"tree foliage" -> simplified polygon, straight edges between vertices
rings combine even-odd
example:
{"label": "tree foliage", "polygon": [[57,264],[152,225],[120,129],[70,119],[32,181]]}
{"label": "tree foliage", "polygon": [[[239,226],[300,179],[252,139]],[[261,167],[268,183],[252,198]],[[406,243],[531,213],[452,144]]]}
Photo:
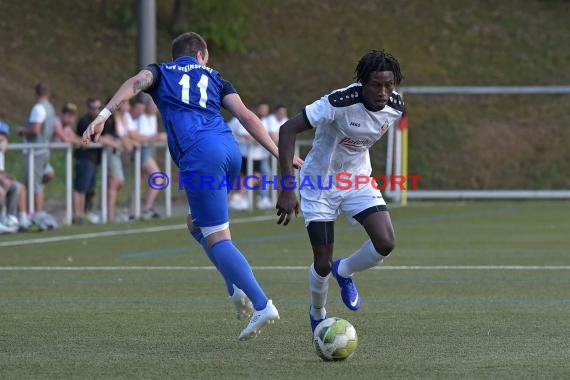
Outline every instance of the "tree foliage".
{"label": "tree foliage", "polygon": [[246,48],[242,38],[246,19],[245,14],[245,10],[239,0],[205,0],[193,2],[181,0],[176,0],[174,3],[172,17],[171,32],[176,35],[184,31],[194,31],[200,34],[207,40],[209,44],[231,53],[241,53],[245,52]]}

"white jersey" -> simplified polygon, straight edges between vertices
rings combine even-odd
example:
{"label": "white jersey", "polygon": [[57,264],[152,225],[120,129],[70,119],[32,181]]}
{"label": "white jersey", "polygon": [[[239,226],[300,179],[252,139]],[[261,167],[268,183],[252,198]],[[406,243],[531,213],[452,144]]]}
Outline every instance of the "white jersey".
{"label": "white jersey", "polygon": [[243,126],[237,118],[234,117],[226,123],[230,128],[235,138],[238,143],[239,149],[242,157],[247,157],[248,145],[247,140],[243,137],[247,132]]}
{"label": "white jersey", "polygon": [[125,114],[127,121],[127,127],[128,131],[137,131],[141,136],[148,137],[156,135],[158,132],[158,124],[156,115],[150,115],[144,114],[140,115],[137,119],[133,119],[131,114],[127,112]]}
{"label": "white jersey", "polygon": [[[366,108],[362,99],[362,84],[356,83],[347,87],[334,91],[304,108],[303,114],[307,123],[316,130],[315,137],[312,147],[301,170],[301,179],[309,177],[316,190],[301,191],[304,198],[313,199],[321,199],[322,191],[318,187],[327,187],[331,176],[335,185],[335,175],[341,172],[351,173],[353,179],[355,175],[363,175],[370,176],[372,170],[369,155],[369,148],[385,134],[401,117],[404,111],[404,104],[399,94],[393,91],[386,106],[381,111],[371,111]],[[333,185],[331,192],[335,189]]]}

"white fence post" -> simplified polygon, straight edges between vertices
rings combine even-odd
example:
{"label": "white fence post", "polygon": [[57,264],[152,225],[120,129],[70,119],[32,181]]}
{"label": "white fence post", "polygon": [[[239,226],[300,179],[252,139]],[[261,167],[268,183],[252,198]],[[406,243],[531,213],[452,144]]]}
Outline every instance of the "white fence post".
{"label": "white fence post", "polygon": [[135,150],[135,171],[134,176],[135,174],[134,189],[134,215],[135,219],[139,219],[141,215],[141,152],[142,146]]}
{"label": "white fence post", "polygon": [[34,182],[34,171],[35,167],[34,156],[34,149],[32,145],[29,149],[27,160],[28,164],[28,179],[27,177],[28,183],[28,213],[35,213],[35,204],[34,199],[35,201]]}
{"label": "white fence post", "polygon": [[107,211],[108,209],[108,165],[110,148],[106,147],[102,149],[101,164],[101,168],[102,172],[101,177],[101,223],[107,223],[108,215]]}
{"label": "white fence post", "polygon": [[73,146],[69,145],[66,150],[66,210],[66,217],[63,223],[68,225],[72,224],[73,217],[72,208],[73,210],[72,201],[72,191],[73,193],[72,184],[72,147]]}
{"label": "white fence post", "polygon": [[165,189],[165,216],[170,217],[172,213],[171,201],[172,187],[174,184],[173,178],[171,176],[171,159],[168,147],[165,147],[164,162],[165,173],[170,181],[169,185]]}
{"label": "white fence post", "polygon": [[[253,160],[251,156],[250,152],[252,148],[252,143],[248,144],[247,164],[246,177],[253,174]],[[246,192],[248,200],[249,205],[248,209],[253,210],[254,195],[254,191],[252,190],[247,189],[246,185],[247,185],[246,181],[244,179],[243,184],[243,186],[246,187]]]}

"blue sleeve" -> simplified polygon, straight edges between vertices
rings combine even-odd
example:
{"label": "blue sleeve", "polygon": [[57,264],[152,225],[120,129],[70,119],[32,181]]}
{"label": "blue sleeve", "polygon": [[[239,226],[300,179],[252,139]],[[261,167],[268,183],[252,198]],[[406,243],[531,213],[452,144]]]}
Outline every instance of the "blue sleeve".
{"label": "blue sleeve", "polygon": [[151,72],[153,76],[153,84],[149,88],[145,90],[146,94],[152,92],[157,85],[161,77],[161,73],[157,64],[150,64],[145,67],[145,69]]}
{"label": "blue sleeve", "polygon": [[222,83],[222,89],[220,94],[220,98],[222,99],[227,95],[234,93],[238,93],[237,92],[234,86],[228,81],[224,79],[220,76],[220,79]]}

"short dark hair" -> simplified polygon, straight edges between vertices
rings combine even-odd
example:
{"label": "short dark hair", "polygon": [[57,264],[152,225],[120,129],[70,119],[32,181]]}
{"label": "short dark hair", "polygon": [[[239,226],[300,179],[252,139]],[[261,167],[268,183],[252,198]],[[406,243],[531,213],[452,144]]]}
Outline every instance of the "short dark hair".
{"label": "short dark hair", "polygon": [[195,57],[200,50],[204,56],[206,52],[207,45],[203,37],[198,34],[194,32],[187,32],[175,38],[172,43],[172,56],[174,60],[182,56],[191,56]]}
{"label": "short dark hair", "polygon": [[145,95],[144,93],[140,93],[138,94],[130,100],[130,104],[132,105],[139,104],[146,104]]}
{"label": "short dark hair", "polygon": [[355,79],[362,84],[366,84],[368,81],[371,73],[375,71],[393,71],[395,84],[400,84],[403,78],[398,60],[391,54],[383,50],[379,51],[373,50],[364,55],[360,60],[355,70]]}
{"label": "short dark hair", "polygon": [[42,81],[35,86],[35,94],[38,96],[44,96],[49,94],[50,93],[50,89],[48,85]]}
{"label": "short dark hair", "polygon": [[86,100],[86,104],[88,107],[92,104],[96,102],[99,102],[100,104],[100,99],[97,97],[88,97]]}

